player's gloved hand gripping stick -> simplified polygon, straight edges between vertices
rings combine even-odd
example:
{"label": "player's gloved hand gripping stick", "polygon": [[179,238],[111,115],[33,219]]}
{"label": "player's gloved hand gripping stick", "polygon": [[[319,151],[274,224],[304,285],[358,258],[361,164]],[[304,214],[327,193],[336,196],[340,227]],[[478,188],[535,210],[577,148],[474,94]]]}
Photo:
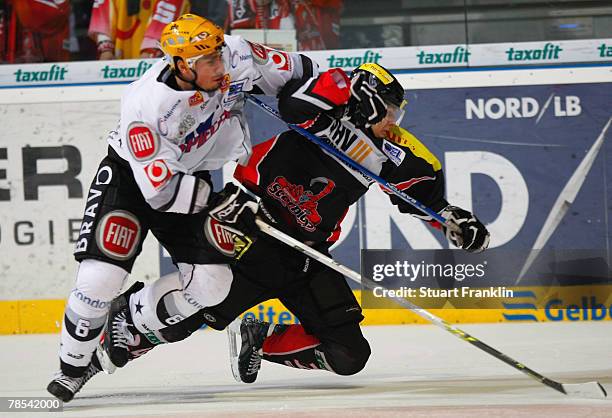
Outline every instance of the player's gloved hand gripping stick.
{"label": "player's gloved hand gripping stick", "polygon": [[[420,316],[426,320],[484,351],[547,386],[567,395],[586,398],[603,399],[607,396],[605,389],[597,382],[592,382],[572,384],[557,382],[540,374],[485,343],[448,323],[442,319],[423,309],[406,299],[394,297],[395,302]],[[455,232],[459,227],[424,205],[401,191],[392,184],[363,167],[336,149],[305,129],[293,124],[286,124],[292,129],[296,131],[342,161],[350,167],[378,182],[400,198],[449,228]],[[261,231],[273,237],[333,269],[350,279],[372,289],[381,286],[367,277],[363,277],[341,264],[275,228],[258,218],[256,222]],[[282,120],[278,112],[274,109],[253,96],[247,95],[249,100],[272,115]]]}

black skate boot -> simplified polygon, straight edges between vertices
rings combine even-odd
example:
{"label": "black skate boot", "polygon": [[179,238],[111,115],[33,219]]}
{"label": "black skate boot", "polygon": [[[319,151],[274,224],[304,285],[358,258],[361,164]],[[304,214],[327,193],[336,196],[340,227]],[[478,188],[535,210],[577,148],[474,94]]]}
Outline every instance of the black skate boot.
{"label": "black skate boot", "polygon": [[[276,331],[278,327],[285,327],[281,325],[273,325],[267,322],[262,322],[250,317],[245,317],[241,322],[239,318],[232,322],[228,328],[228,332],[230,351],[230,358],[233,375],[238,382],[251,383],[255,382],[260,367],[263,354],[262,348],[265,338],[269,336]],[[240,350],[238,353],[237,345],[238,335],[241,341]]]}
{"label": "black skate boot", "polygon": [[64,374],[61,370],[55,374],[52,380],[47,387],[47,391],[57,398],[67,403],[73,399],[76,394],[80,391],[87,381],[102,370],[99,362],[95,353],[93,354],[92,360],[82,377],[71,377]]}
{"label": "black skate boot", "polygon": [[137,345],[142,336],[140,334],[133,324],[129,306],[129,301],[130,295],[138,291],[144,287],[144,283],[140,282],[136,282],[127,291],[116,298],[112,301],[105,329],[97,352],[100,358],[101,365],[106,373],[112,373],[118,368],[124,367],[130,359],[129,350],[129,346]]}

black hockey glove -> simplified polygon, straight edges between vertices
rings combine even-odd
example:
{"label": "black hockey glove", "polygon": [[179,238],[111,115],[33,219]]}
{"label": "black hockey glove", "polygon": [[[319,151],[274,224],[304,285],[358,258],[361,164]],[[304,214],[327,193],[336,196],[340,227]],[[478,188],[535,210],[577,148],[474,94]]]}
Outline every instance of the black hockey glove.
{"label": "black hockey glove", "polygon": [[210,244],[223,254],[238,259],[249,249],[259,230],[255,222],[255,214],[258,209],[258,203],[244,191],[232,183],[228,183],[225,187],[212,201],[206,219],[204,228],[206,237]]}
{"label": "black hockey glove", "polygon": [[443,217],[460,228],[461,232],[455,232],[443,225],[446,236],[455,246],[463,249],[469,252],[478,253],[483,251],[488,247],[490,239],[490,234],[484,225],[470,212],[455,206],[449,205],[440,212]]}
{"label": "black hockey glove", "polygon": [[361,71],[351,79],[349,106],[350,115],[352,119],[357,127],[369,127],[383,120],[387,112],[387,106],[382,98],[377,92],[375,86],[370,85],[368,76]]}
{"label": "black hockey glove", "polygon": [[241,189],[233,183],[228,183],[218,195],[214,206],[209,209],[208,215],[222,223],[226,224],[238,229],[246,235],[254,234],[258,229],[255,223],[255,214],[258,209],[258,203],[246,192]]}

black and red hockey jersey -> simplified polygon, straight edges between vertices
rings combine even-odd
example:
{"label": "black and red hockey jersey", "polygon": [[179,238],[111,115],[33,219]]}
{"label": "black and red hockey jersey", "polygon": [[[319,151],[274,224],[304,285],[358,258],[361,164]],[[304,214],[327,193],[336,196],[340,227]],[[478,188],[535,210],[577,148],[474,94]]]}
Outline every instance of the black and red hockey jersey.
{"label": "black and red hockey jersey", "polygon": [[[263,205],[278,222],[275,226],[302,241],[323,249],[334,243],[340,237],[340,224],[350,206],[366,193],[372,180],[346,166],[295,131],[291,130],[280,134],[254,147],[253,153],[246,164],[238,166],[234,175],[243,185],[262,198]],[[448,205],[444,197],[444,177],[440,162],[415,136],[395,125],[385,138],[376,138],[369,128],[359,129],[345,118],[338,117],[349,100],[350,81],[342,70],[332,69],[315,78],[292,81],[283,88],[279,96],[279,109],[285,121],[298,124],[326,140],[351,158],[396,186],[435,211],[439,211]],[[402,212],[416,215],[425,220],[431,220],[393,194],[389,194],[390,200]]]}

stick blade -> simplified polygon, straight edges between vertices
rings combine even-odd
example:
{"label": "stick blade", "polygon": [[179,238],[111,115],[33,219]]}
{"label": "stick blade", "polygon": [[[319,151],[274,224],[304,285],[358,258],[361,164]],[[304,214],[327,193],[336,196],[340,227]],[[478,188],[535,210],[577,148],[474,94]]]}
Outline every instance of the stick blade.
{"label": "stick blade", "polygon": [[595,381],[591,382],[575,384],[562,384],[563,389],[568,396],[583,398],[594,399],[605,399],[607,396],[607,392],[599,382]]}

